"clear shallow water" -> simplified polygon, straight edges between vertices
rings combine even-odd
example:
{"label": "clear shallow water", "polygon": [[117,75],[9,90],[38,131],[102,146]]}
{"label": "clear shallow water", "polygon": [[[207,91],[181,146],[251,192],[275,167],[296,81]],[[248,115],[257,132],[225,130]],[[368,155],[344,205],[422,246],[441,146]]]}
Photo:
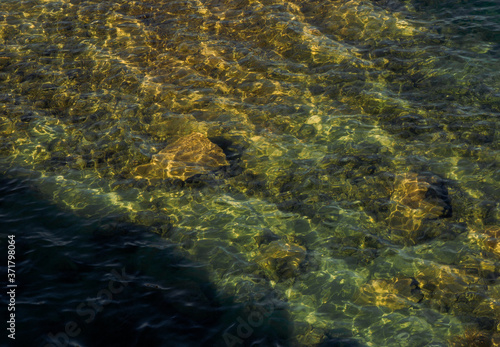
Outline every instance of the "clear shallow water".
{"label": "clear shallow water", "polygon": [[[3,203],[9,230],[26,240],[25,289],[26,313],[36,304],[38,313],[21,315],[20,321],[40,345],[51,341],[46,334],[60,332],[71,319],[86,327],[73,341],[85,345],[136,345],[151,335],[151,344],[221,345],[232,344],[292,345],[443,346],[474,334],[488,341],[498,341],[498,252],[499,143],[498,139],[500,6],[494,2],[314,2],[88,1],[2,1],[1,10],[0,99],[0,167],[4,176]],[[230,167],[185,181],[135,179],[132,174],[135,167],[150,161],[151,156],[179,137],[199,131],[225,150]],[[125,297],[105,307],[89,325],[74,309],[108,283],[111,269],[126,264],[134,275]],[[78,260],[69,285],[60,275],[61,253]],[[237,327],[252,318],[259,311],[263,320],[249,337]],[[187,275],[189,281],[196,304],[175,291],[184,287]],[[112,256],[101,262],[94,261],[106,248]],[[62,312],[50,316],[50,324],[39,324],[48,312]],[[189,316],[183,322],[178,330],[174,317]],[[194,315],[185,307],[201,307]],[[32,225],[20,222],[32,215]],[[274,308],[267,316],[259,308]],[[216,319],[207,319],[208,312],[215,312]]]}

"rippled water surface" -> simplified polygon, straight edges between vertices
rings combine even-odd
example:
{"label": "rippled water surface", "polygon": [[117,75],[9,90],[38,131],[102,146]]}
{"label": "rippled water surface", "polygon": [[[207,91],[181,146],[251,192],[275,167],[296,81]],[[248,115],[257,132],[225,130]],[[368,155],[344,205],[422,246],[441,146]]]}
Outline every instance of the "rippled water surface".
{"label": "rippled water surface", "polygon": [[[3,222],[1,248],[7,250],[7,235],[17,235],[17,341],[20,345],[149,346],[470,346],[472,341],[500,345],[500,205],[500,135],[500,6],[497,1],[365,1],[195,0],[167,1],[1,0],[0,5],[0,213]],[[150,163],[161,149],[198,132],[222,149],[227,160],[224,167],[191,175],[162,177],[135,174],[138,166]]]}

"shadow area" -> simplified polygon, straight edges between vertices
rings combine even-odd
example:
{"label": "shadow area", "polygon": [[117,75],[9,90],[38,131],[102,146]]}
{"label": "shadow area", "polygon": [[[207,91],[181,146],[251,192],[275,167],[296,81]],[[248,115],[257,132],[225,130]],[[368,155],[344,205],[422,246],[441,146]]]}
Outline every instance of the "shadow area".
{"label": "shadow area", "polygon": [[[279,346],[296,345],[291,339],[292,327],[285,303],[278,301],[271,292],[265,302],[240,303],[218,291],[210,281],[206,266],[186,259],[175,246],[143,226],[120,222],[120,216],[103,220],[83,218],[71,212],[62,210],[42,197],[26,181],[0,177],[0,214],[3,226],[0,232],[0,249],[7,250],[9,234],[15,236],[15,321],[15,345],[24,346],[249,346]],[[8,298],[2,297],[2,307],[8,307]],[[2,273],[7,274],[7,268],[2,265]]]}

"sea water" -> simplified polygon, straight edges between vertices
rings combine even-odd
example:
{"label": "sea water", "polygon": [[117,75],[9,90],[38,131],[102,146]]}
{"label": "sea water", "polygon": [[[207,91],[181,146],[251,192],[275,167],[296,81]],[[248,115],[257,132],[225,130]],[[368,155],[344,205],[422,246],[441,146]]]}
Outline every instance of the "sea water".
{"label": "sea water", "polygon": [[[16,235],[16,341],[2,333],[7,345],[140,346],[284,346],[468,346],[473,342],[500,343],[499,224],[500,5],[495,1],[252,1],[241,1],[1,0],[0,5],[0,145],[2,248],[7,260],[8,235]],[[194,132],[201,133],[224,150],[230,166],[186,180],[137,178],[131,173],[170,143]],[[8,299],[1,299],[7,313]]]}

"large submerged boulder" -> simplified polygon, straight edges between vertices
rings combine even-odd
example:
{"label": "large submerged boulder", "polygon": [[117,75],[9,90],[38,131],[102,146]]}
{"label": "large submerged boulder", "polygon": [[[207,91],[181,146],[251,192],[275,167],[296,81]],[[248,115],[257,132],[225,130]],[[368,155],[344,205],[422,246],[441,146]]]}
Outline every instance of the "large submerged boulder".
{"label": "large submerged boulder", "polygon": [[419,175],[415,173],[408,173],[406,174],[397,176],[394,186],[394,190],[391,197],[392,204],[388,224],[393,228],[410,232],[417,231],[421,226],[423,221],[427,219],[434,219],[451,217],[451,207],[446,187],[442,181],[435,175]]}
{"label": "large submerged boulder", "polygon": [[360,288],[358,293],[356,294],[354,302],[358,304],[375,306],[388,308],[392,310],[396,310],[410,307],[420,302],[424,299],[424,295],[420,289],[419,284],[415,279],[402,277],[403,278],[383,279],[375,279],[371,280]]}
{"label": "large submerged boulder", "polygon": [[185,180],[197,174],[204,174],[229,164],[222,149],[211,141],[201,133],[193,133],[183,137],[170,144],[152,158],[150,163],[138,166],[133,172],[133,176],[141,178],[157,178],[161,179],[174,178]]}
{"label": "large submerged boulder", "polygon": [[291,242],[287,242],[283,240],[275,240],[266,245],[262,245],[258,248],[260,252],[254,260],[259,264],[269,278],[276,282],[296,277],[299,273],[299,268],[305,259],[306,255],[306,248],[297,244]]}

